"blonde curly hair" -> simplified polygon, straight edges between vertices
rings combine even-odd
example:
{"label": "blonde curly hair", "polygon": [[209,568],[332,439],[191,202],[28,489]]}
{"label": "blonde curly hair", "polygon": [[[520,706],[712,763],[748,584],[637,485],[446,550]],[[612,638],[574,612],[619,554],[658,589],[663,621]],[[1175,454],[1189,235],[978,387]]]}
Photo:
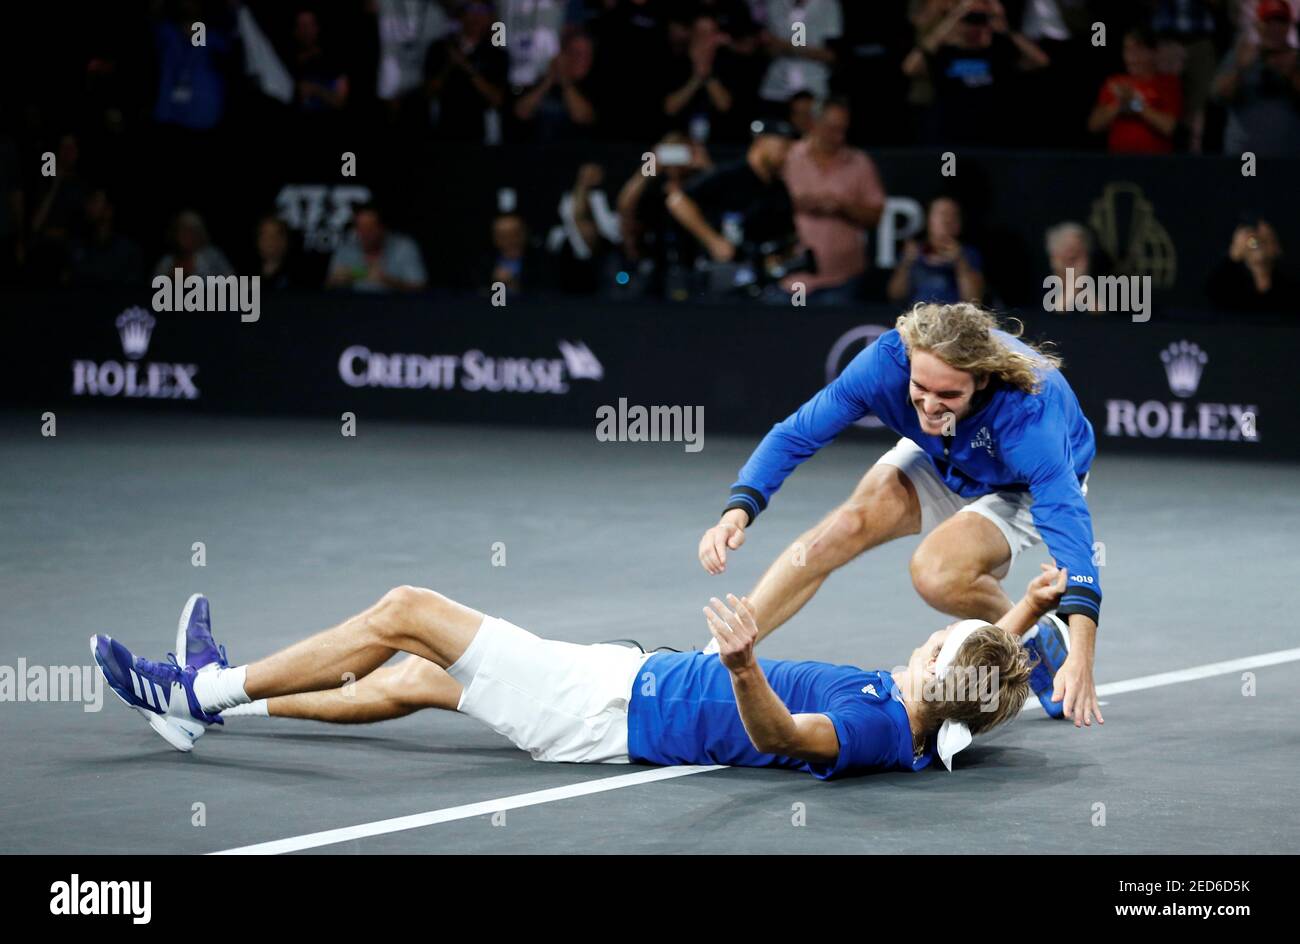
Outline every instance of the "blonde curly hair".
{"label": "blonde curly hair", "polygon": [[[936,730],[946,719],[966,723],[973,735],[982,734],[1015,718],[1023,707],[1030,690],[1029,677],[1036,662],[1012,633],[993,624],[987,624],[976,629],[962,645],[951,665],[951,677],[959,682],[954,686],[936,682],[928,685],[916,710],[922,727],[927,731]],[[969,685],[962,686],[962,680],[972,680]]]}
{"label": "blonde curly hair", "polygon": [[917,350],[931,353],[953,368],[971,373],[978,384],[984,377],[994,377],[1027,393],[1036,393],[1041,389],[1043,374],[1062,367],[1062,358],[1027,342],[1032,354],[1007,348],[992,332],[999,328],[1017,339],[1023,331],[1023,325],[1016,320],[1014,331],[1003,328],[994,314],[974,304],[963,302],[953,304],[919,303],[898,318],[895,324],[911,357]]}

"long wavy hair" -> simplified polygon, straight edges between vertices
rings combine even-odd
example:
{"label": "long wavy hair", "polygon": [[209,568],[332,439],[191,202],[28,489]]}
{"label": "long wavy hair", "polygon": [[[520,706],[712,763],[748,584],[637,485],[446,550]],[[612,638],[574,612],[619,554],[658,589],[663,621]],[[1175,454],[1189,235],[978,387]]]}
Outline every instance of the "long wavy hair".
{"label": "long wavy hair", "polygon": [[997,328],[1018,339],[1023,332],[1023,325],[1016,319],[1013,329],[1000,324],[996,315],[974,304],[962,302],[953,304],[919,303],[898,318],[896,325],[911,357],[917,351],[929,352],[953,368],[971,373],[978,382],[985,377],[996,378],[1027,393],[1037,393],[1041,387],[1043,375],[1062,366],[1061,358],[1040,346],[1026,343],[1032,353],[1014,350],[1003,344],[993,332]]}

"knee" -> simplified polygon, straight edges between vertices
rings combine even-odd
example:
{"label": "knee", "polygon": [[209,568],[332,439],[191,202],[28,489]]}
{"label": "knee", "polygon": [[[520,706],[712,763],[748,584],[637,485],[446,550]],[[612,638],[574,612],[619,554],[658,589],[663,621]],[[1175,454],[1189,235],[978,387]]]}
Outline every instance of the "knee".
{"label": "knee", "polygon": [[391,589],[380,599],[379,606],[386,609],[398,611],[409,610],[419,606],[423,599],[424,595],[433,593],[433,591],[408,585],[401,585]]}
{"label": "knee", "polygon": [[870,529],[869,512],[866,505],[855,502],[849,502],[839,507],[833,512],[827,528],[816,543],[832,550],[852,553],[865,549],[868,540],[867,536]]}
{"label": "knee", "polygon": [[913,584],[919,595],[931,606],[945,611],[951,608],[951,602],[971,585],[971,577],[938,554],[930,551],[923,545],[913,556],[910,563],[910,573]]}
{"label": "knee", "polygon": [[432,702],[431,681],[436,669],[434,665],[419,657],[411,655],[397,664],[386,679],[385,694],[394,703],[409,709],[424,707]]}
{"label": "knee", "polygon": [[402,584],[389,590],[372,609],[367,624],[376,634],[385,639],[395,631],[437,610],[440,605],[447,602],[447,598],[431,590]]}
{"label": "knee", "polygon": [[885,474],[870,477],[863,488],[848,501],[833,512],[825,536],[827,543],[842,551],[856,553],[903,533],[911,505],[910,495],[900,476],[891,469]]}

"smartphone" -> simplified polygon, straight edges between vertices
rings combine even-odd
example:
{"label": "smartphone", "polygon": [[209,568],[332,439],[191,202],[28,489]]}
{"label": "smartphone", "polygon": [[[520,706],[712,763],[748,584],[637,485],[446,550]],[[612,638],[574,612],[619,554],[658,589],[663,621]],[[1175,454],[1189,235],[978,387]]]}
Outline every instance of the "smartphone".
{"label": "smartphone", "polygon": [[655,152],[657,161],[660,166],[669,167],[688,166],[691,160],[691,150],[688,145],[675,143],[657,145]]}

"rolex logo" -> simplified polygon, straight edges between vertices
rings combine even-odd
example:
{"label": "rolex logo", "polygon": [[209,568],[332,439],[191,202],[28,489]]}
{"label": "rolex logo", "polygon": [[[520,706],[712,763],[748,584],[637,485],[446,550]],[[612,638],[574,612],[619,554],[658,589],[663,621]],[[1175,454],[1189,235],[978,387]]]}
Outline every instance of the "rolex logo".
{"label": "rolex logo", "polygon": [[129,359],[137,360],[147,353],[152,331],[157,321],[147,310],[140,307],[132,307],[122,312],[115,321],[124,353]]}
{"label": "rolex logo", "polygon": [[1160,355],[1172,393],[1181,398],[1188,398],[1196,393],[1208,356],[1194,343],[1184,340],[1170,344]]}

